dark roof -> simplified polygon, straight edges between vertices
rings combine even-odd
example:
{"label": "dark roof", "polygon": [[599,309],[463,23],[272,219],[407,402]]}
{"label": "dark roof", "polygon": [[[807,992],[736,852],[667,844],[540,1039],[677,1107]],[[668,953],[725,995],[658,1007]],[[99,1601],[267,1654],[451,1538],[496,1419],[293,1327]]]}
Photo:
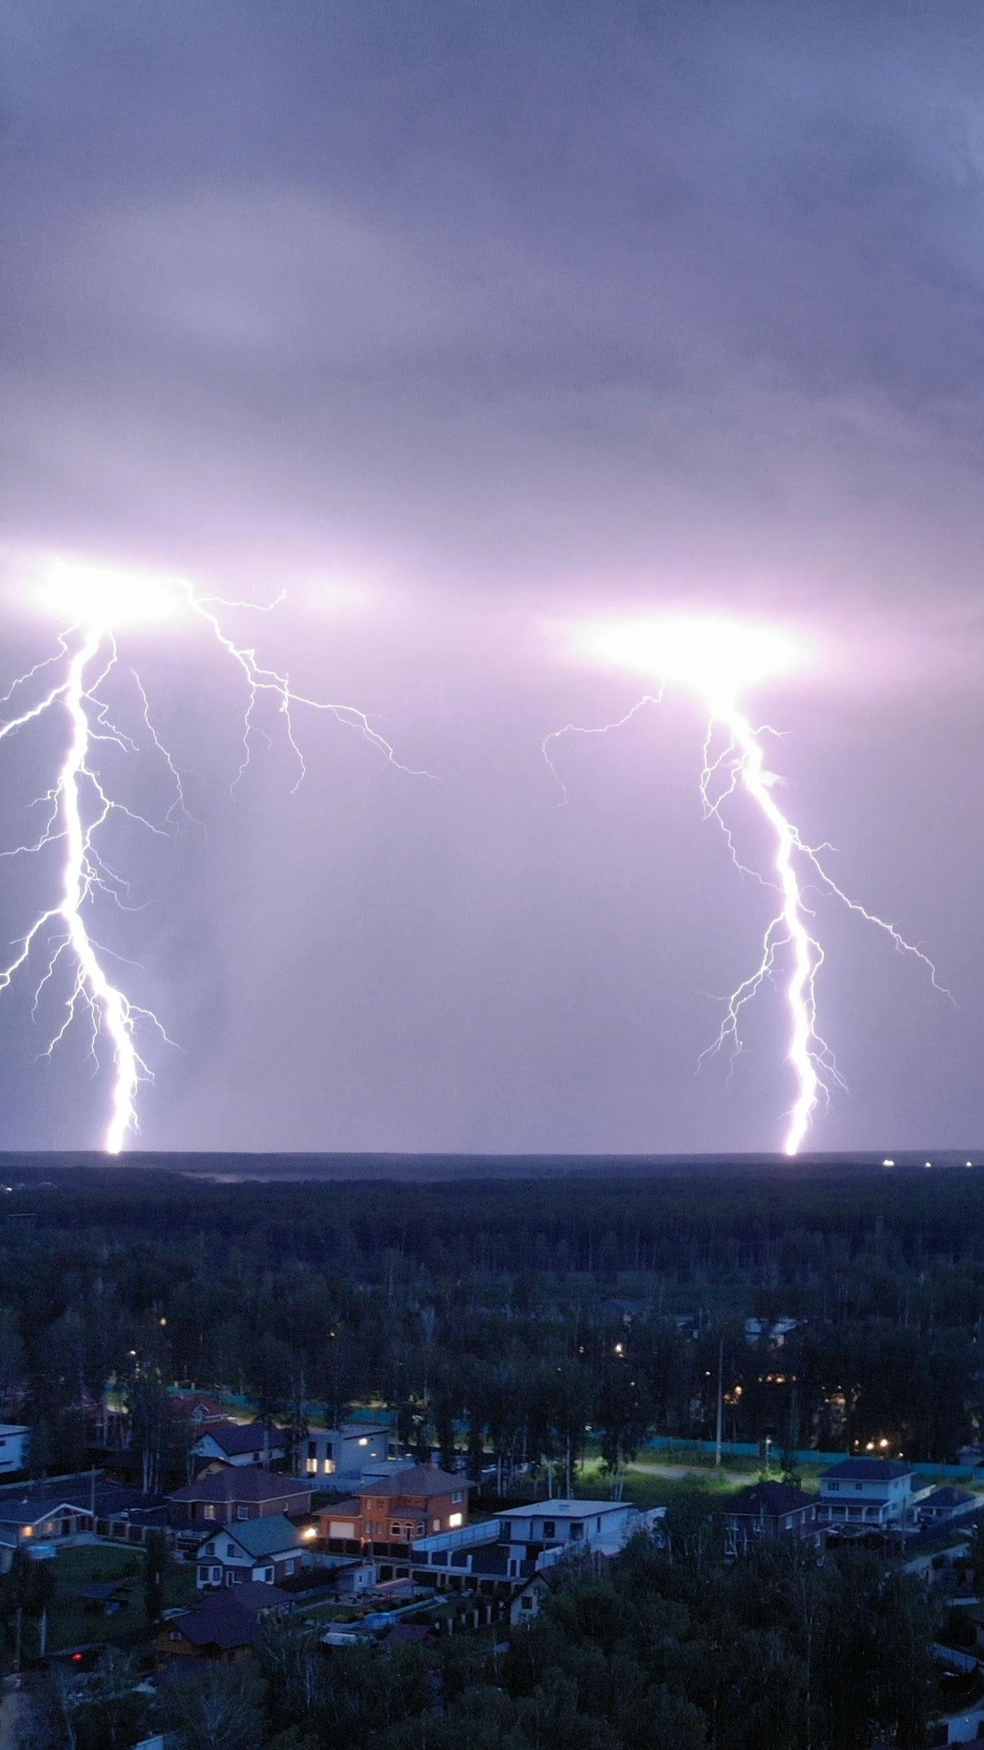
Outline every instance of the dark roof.
{"label": "dark roof", "polygon": [[736,1493],[721,1511],[729,1514],[780,1517],[815,1504],[816,1497],[809,1494],[796,1484],[776,1481],[763,1481],[742,1489]]}
{"label": "dark roof", "polygon": [[251,1645],[259,1634],[258,1612],[287,1602],[287,1596],[277,1587],[248,1583],[231,1588],[225,1588],[180,1617],[170,1619],[166,1627],[178,1631],[196,1647],[214,1646],[225,1651]]}
{"label": "dark roof", "polygon": [[230,1421],[222,1421],[204,1425],[197,1443],[209,1438],[217,1444],[224,1453],[231,1457],[254,1452],[263,1452],[266,1447],[283,1449],[285,1441],[284,1431],[272,1424],[241,1424]]}
{"label": "dark roof", "polygon": [[919,1509],[927,1506],[938,1507],[954,1507],[967,1505],[978,1500],[974,1492],[951,1485],[946,1485],[937,1488],[916,1504]]}
{"label": "dark roof", "polygon": [[312,1483],[286,1475],[276,1475],[259,1467],[238,1467],[219,1470],[202,1476],[193,1483],[171,1493],[167,1498],[172,1502],[182,1503],[243,1504],[260,1504],[266,1501],[304,1496],[311,1498]]}
{"label": "dark roof", "polygon": [[319,1510],[321,1517],[346,1519],[358,1517],[361,1513],[361,1501],[357,1498],[351,1498],[338,1502],[334,1502]]}
{"label": "dark roof", "polygon": [[225,1525],[220,1530],[213,1530],[203,1539],[199,1549],[220,1535],[227,1536],[242,1547],[251,1557],[259,1558],[303,1548],[300,1532],[283,1514],[274,1514],[261,1518]]}
{"label": "dark roof", "polygon": [[432,1497],[471,1488],[474,1484],[459,1476],[452,1476],[431,1465],[419,1465],[391,1476],[370,1479],[360,1488],[360,1497],[390,1496],[402,1498]]}
{"label": "dark roof", "polygon": [[912,1466],[902,1461],[877,1458],[859,1458],[846,1459],[823,1472],[821,1480],[829,1479],[863,1481],[890,1481],[912,1474]]}

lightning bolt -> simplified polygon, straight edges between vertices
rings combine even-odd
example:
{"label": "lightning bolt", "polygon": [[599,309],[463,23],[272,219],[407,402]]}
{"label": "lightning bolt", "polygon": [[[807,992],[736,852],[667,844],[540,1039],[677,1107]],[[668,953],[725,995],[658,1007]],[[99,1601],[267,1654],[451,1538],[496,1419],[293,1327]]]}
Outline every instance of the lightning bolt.
{"label": "lightning bolt", "polygon": [[[735,868],[778,892],[779,908],[765,929],[758,965],[726,1000],[725,1016],[717,1036],[697,1064],[730,1045],[733,1062],[742,1052],[741,1014],[767,981],[775,982],[781,975],[789,1025],[786,1060],[793,1074],[796,1093],[787,1121],[782,1150],[791,1158],[799,1152],[820,1099],[828,1098],[833,1087],[847,1088],[832,1053],[818,1028],[817,980],[825,955],[813,927],[813,913],[803,897],[813,882],[870,925],[887,935],[896,951],[923,963],[935,989],[950,998],[931,959],[919,946],[907,940],[893,924],[870,911],[844,891],[822,865],[820,852],[831,847],[809,845],[775,799],[780,777],[767,766],[761,737],[778,733],[766,726],[756,729],[727,693],[712,698],[699,785],[705,819],[714,819],[723,831]],[[747,867],[739,858],[731,826],[723,813],[724,805],[743,792],[767,825],[774,847],[771,878]],[[646,704],[660,702],[665,688],[658,695],[646,694],[620,719],[595,730],[569,724],[547,736],[543,744],[544,759],[567,799],[567,789],[558,774],[553,756],[555,743],[568,734],[605,735],[625,724]],[[724,745],[713,751],[724,732]]]}
{"label": "lightning bolt", "polygon": [[[57,562],[62,593],[77,596],[82,610],[90,593],[92,612],[82,611],[57,637],[57,651],[14,681],[0,702],[12,712],[0,725],[0,743],[50,716],[61,715],[67,726],[68,746],[51,787],[34,804],[46,810],[37,840],[0,853],[0,858],[39,856],[53,846],[59,851],[59,897],[39,912],[0,973],[0,996],[31,963],[41,962],[31,1011],[36,1019],[46,990],[64,961],[71,969],[62,1015],[42,1054],[51,1058],[80,1014],[87,1014],[91,1027],[90,1052],[98,1070],[100,1038],[108,1039],[113,1069],[104,1149],[115,1156],[138,1127],[137,1097],[141,1084],[154,1079],[138,1042],[148,1029],[172,1044],[156,1014],[131,1000],[107,971],[106,960],[121,958],[95,941],[88,919],[99,896],[129,910],[130,887],[102,850],[103,828],[120,816],[161,837],[193,819],[186,805],[182,774],[153,722],[147,693],[137,671],[129,670],[139,703],[138,716],[151,746],[162,762],[174,797],[160,826],[113,797],[99,770],[98,753],[106,743],[130,757],[140,754],[140,742],[115,722],[101,690],[120,663],[116,633],[107,620],[106,594],[116,605],[139,597],[143,582],[138,576]],[[432,776],[400,764],[392,746],[357,707],[319,701],[293,690],[288,675],[263,665],[253,647],[239,644],[224,630],[219,610],[258,606],[195,593],[183,579],[148,590],[148,619],[180,607],[205,623],[223,651],[242,672],[247,689],[242,755],[233,790],[247,771],[256,737],[273,740],[258,720],[262,702],[272,701],[298,769],[295,790],[305,776],[304,758],[295,733],[294,711],[301,707],[327,714],[359,732],[388,765],[415,776]],[[18,711],[17,702],[39,685],[40,694]],[[256,610],[270,613],[283,597]]]}

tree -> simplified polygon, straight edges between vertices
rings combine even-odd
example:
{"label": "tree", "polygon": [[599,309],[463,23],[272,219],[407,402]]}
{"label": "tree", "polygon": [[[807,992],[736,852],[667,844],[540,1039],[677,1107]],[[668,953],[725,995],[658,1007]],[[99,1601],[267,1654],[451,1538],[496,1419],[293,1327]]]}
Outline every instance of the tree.
{"label": "tree", "polygon": [[145,1618],[148,1626],[155,1626],[160,1622],[164,1606],[164,1579],[168,1560],[166,1539],[163,1531],[155,1530],[148,1533],[145,1546],[144,1595]]}
{"label": "tree", "polygon": [[161,1705],[162,1723],[166,1730],[178,1732],[182,1750],[254,1750],[263,1740],[263,1717],[260,1707],[261,1684],[241,1669],[225,1665],[204,1664],[196,1672],[168,1690]]}

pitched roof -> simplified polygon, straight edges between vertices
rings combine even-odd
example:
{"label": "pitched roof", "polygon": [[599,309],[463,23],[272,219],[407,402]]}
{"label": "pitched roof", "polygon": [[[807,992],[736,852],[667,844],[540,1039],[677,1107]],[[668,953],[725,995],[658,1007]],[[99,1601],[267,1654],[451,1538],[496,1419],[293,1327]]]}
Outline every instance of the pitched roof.
{"label": "pitched roof", "polygon": [[228,1536],[252,1557],[259,1558],[303,1547],[299,1531],[283,1514],[274,1514],[261,1518],[223,1526],[220,1531],[213,1530],[201,1543],[200,1548],[220,1535]]}
{"label": "pitched roof", "polygon": [[171,1493],[167,1499],[176,1503],[259,1504],[271,1500],[305,1497],[309,1500],[312,1492],[312,1483],[287,1475],[275,1475],[262,1468],[249,1466],[223,1469],[202,1476],[193,1483]]}
{"label": "pitched roof", "polygon": [[418,1465],[411,1469],[398,1471],[395,1475],[371,1479],[360,1491],[360,1496],[389,1496],[414,1498],[431,1497],[469,1489],[476,1485],[461,1477],[450,1475],[431,1465]]}
{"label": "pitched roof", "polygon": [[262,1452],[268,1447],[283,1450],[285,1437],[283,1430],[270,1423],[240,1424],[232,1421],[224,1420],[206,1425],[203,1429],[196,1446],[211,1438],[227,1456],[237,1456],[245,1453]]}
{"label": "pitched roof", "polygon": [[822,1481],[827,1479],[863,1481],[891,1481],[912,1474],[912,1466],[902,1461],[877,1458],[859,1458],[847,1459],[831,1467],[820,1475]]}
{"label": "pitched roof", "polygon": [[974,1492],[952,1485],[946,1485],[937,1488],[917,1503],[920,1510],[928,1506],[941,1508],[968,1505],[978,1500],[978,1496]]}
{"label": "pitched roof", "polygon": [[170,1619],[169,1625],[197,1647],[215,1646],[226,1651],[251,1645],[259,1635],[258,1611],[287,1601],[287,1595],[276,1587],[253,1584],[244,1584],[233,1588],[226,1588],[180,1617]]}
{"label": "pitched roof", "polygon": [[816,1497],[810,1495],[796,1484],[777,1481],[763,1481],[741,1489],[730,1500],[722,1512],[740,1515],[756,1515],[763,1514],[768,1517],[779,1517],[813,1505]]}

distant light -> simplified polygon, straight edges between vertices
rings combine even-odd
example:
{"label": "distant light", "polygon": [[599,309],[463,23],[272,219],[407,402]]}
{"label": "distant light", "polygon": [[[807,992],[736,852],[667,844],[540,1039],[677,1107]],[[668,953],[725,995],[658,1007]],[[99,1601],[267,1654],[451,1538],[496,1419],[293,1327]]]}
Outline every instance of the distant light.
{"label": "distant light", "polygon": [[161,622],[179,617],[188,608],[188,590],[180,580],[157,574],[54,557],[43,566],[37,597],[42,607],[64,622],[109,628],[125,624]]}
{"label": "distant light", "polygon": [[925,1161],[924,1165],[926,1169],[931,1169],[934,1164],[930,1161]]}
{"label": "distant light", "polygon": [[367,1437],[359,1437],[358,1444],[363,1447],[368,1445],[369,1442]]}
{"label": "distant light", "polygon": [[160,1327],[164,1327],[167,1325],[167,1321],[166,1317],[161,1317],[159,1320]]}
{"label": "distant light", "polygon": [[317,1529],[314,1527],[307,1527],[302,1530],[301,1535],[303,1539],[308,1540],[316,1538],[317,1534]]}
{"label": "distant light", "polygon": [[713,700],[731,699],[765,677],[794,668],[799,653],[793,640],[780,632],[743,623],[711,618],[682,620],[603,623],[583,628],[581,644],[601,659],[623,666],[644,670],[671,682],[697,688],[702,695]]}
{"label": "distant light", "polygon": [[971,1160],[967,1160],[965,1164],[966,1168],[971,1168],[974,1164]]}
{"label": "distant light", "polygon": [[880,1447],[884,1448],[889,1445],[889,1440],[886,1438],[882,1438],[879,1442]]}
{"label": "distant light", "polygon": [[624,1352],[623,1344],[617,1342],[614,1347],[614,1353],[618,1356],[622,1356]]}
{"label": "distant light", "polygon": [[883,1167],[890,1168],[896,1165],[895,1160],[887,1157],[882,1162]]}

